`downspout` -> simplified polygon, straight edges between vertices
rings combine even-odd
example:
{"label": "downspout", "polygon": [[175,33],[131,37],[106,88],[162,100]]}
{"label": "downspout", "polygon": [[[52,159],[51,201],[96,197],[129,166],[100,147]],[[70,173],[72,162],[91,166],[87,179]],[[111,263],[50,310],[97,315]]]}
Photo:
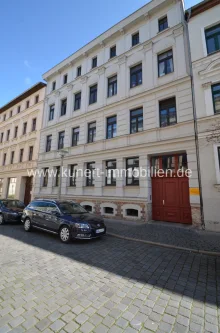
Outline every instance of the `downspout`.
{"label": "downspout", "polygon": [[191,83],[192,94],[193,110],[194,125],[195,139],[196,153],[197,163],[198,177],[200,201],[200,205],[201,223],[202,229],[205,230],[204,211],[203,201],[202,188],[201,174],[200,157],[199,147],[198,130],[197,117],[196,108],[195,95],[194,82],[192,65],[191,56],[190,42],[189,37],[188,24],[191,14],[191,9],[190,9],[185,13],[188,14],[185,21],[187,22],[186,27],[187,33],[186,33],[188,45],[188,50],[187,48],[189,62]]}

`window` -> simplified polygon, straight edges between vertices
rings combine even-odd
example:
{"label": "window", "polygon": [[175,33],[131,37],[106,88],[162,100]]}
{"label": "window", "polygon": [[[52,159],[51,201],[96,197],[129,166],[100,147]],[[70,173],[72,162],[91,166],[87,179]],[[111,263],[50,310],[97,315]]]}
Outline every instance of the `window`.
{"label": "window", "polygon": [[3,178],[0,178],[0,197],[2,195],[3,191]]}
{"label": "window", "polygon": [[3,161],[2,165],[5,166],[6,162],[6,160],[7,154],[5,152],[3,156]]}
{"label": "window", "polygon": [[86,211],[88,212],[92,212],[92,206],[90,205],[85,205],[83,206]]}
{"label": "window", "polygon": [[207,53],[209,54],[220,50],[220,24],[217,25],[212,27],[206,30],[205,31],[206,42],[207,48]]}
{"label": "window", "polygon": [[49,112],[49,121],[53,120],[54,118],[55,105],[53,104],[54,105],[50,105]]}
{"label": "window", "polygon": [[27,130],[27,123],[26,121],[23,125],[23,135],[25,135]]}
{"label": "window", "polygon": [[29,149],[29,160],[30,162],[33,158],[33,146],[30,146]]}
{"label": "window", "polygon": [[160,102],[159,104],[160,120],[160,127],[164,127],[175,124],[177,123],[176,110],[176,103],[175,98],[171,98]]}
{"label": "window", "polygon": [[115,45],[111,47],[110,50],[110,58],[112,58],[116,56],[116,45]]}
{"label": "window", "polygon": [[132,35],[132,46],[134,46],[138,44],[139,44],[139,32],[138,32]]}
{"label": "window", "polygon": [[70,183],[69,181],[69,186],[76,186],[76,172],[77,174],[76,166],[78,165],[70,165],[70,177],[69,179]]}
{"label": "window", "polygon": [[17,113],[20,113],[21,109],[21,106],[18,106],[17,111]]}
{"label": "window", "polygon": [[168,51],[163,53],[159,55],[158,56],[158,76],[160,77],[170,73],[174,71],[173,64],[173,54],[172,50],[170,50]]}
{"label": "window", "polygon": [[67,101],[66,97],[65,100],[64,98],[61,102],[61,116],[62,116],[66,115]]}
{"label": "window", "polygon": [[4,142],[3,141],[4,135],[3,131],[1,134],[0,143]]}
{"label": "window", "polygon": [[138,210],[134,209],[126,209],[126,214],[127,216],[138,217]]}
{"label": "window", "polygon": [[81,107],[81,92],[79,92],[75,94],[74,109],[74,111],[80,109]]}
{"label": "window", "polygon": [[68,76],[66,73],[63,77],[63,83],[64,85],[67,84]]}
{"label": "window", "polygon": [[109,160],[111,161],[106,161],[106,186],[115,186],[116,184],[116,160]]}
{"label": "window", "polygon": [[56,90],[56,81],[53,81],[52,84],[52,91]]}
{"label": "window", "polygon": [[10,117],[12,117],[13,113],[12,109],[10,112]]}
{"label": "window", "polygon": [[219,169],[220,167],[220,147],[218,147],[218,153],[219,165]]}
{"label": "window", "polygon": [[104,209],[104,213],[107,214],[114,214],[114,209],[111,207],[105,207]]}
{"label": "window", "polygon": [[46,138],[46,152],[52,151],[51,150],[52,136],[53,135],[48,135]]}
{"label": "window", "polygon": [[44,168],[43,171],[43,185],[42,183],[43,187],[47,187],[48,183],[48,176],[49,168]]}
{"label": "window", "polygon": [[130,69],[130,88],[133,88],[134,87],[142,84],[142,64],[140,64],[135,66],[131,68]]}
{"label": "window", "polygon": [[97,56],[93,58],[92,61],[92,68],[98,67],[97,66]]}
{"label": "window", "polygon": [[159,18],[158,24],[159,28],[159,32],[160,32],[168,28],[168,23],[167,16],[164,17],[160,19]]}
{"label": "window", "polygon": [[117,116],[115,116],[107,118],[107,129],[106,138],[108,139],[116,137],[117,125]]}
{"label": "window", "polygon": [[7,198],[15,199],[13,198],[15,198],[16,184],[17,178],[9,178],[8,185],[8,189]]}
{"label": "window", "polygon": [[91,85],[90,89],[89,104],[92,104],[97,102],[97,84],[96,84],[92,86]]}
{"label": "window", "polygon": [[81,76],[81,66],[80,66],[78,67],[77,68],[77,77]]}
{"label": "window", "polygon": [[4,114],[3,119],[4,122],[6,119],[6,114]]}
{"label": "window", "polygon": [[30,104],[30,102],[28,101],[26,101],[26,108],[29,108]]}
{"label": "window", "polygon": [[19,162],[23,162],[23,157],[24,149],[20,149],[20,151]]}
{"label": "window", "polygon": [[65,131],[61,131],[63,132],[59,132],[58,141],[58,149],[63,149],[64,147],[64,143]]}
{"label": "window", "polygon": [[39,95],[36,95],[35,98],[35,103],[36,105],[39,101]]}
{"label": "window", "polygon": [[60,166],[57,166],[55,169],[55,186],[58,187],[59,186],[60,178]]}
{"label": "window", "polygon": [[11,129],[7,130],[7,141],[9,141],[10,135],[10,130]]}
{"label": "window", "polygon": [[212,88],[213,104],[214,109],[214,113],[220,113],[220,83],[213,85]]}
{"label": "window", "polygon": [[12,151],[11,154],[11,161],[10,161],[12,165],[14,161],[14,151]]}
{"label": "window", "polygon": [[91,122],[93,123],[89,123],[88,126],[88,143],[91,143],[95,141],[96,133],[96,122]]}
{"label": "window", "polygon": [[77,128],[73,128],[72,131],[72,146],[77,146],[79,139],[79,133],[80,129],[78,126]]}
{"label": "window", "polygon": [[36,123],[37,119],[35,117],[32,121],[32,131],[35,131],[36,129]]}
{"label": "window", "polygon": [[110,78],[108,78],[108,97],[112,97],[112,96],[117,94],[117,75],[114,76]]}
{"label": "window", "polygon": [[143,131],[143,108],[138,108],[140,109],[131,110],[130,113],[130,132],[131,134],[136,133],[142,131]]}
{"label": "window", "polygon": [[16,126],[14,130],[14,138],[17,138],[18,128],[18,126]]}
{"label": "window", "polygon": [[135,158],[128,158],[126,161],[126,185],[139,185],[139,158],[137,157],[133,157]]}
{"label": "window", "polygon": [[87,163],[86,178],[86,186],[94,186],[94,176],[95,162],[89,162],[91,163]]}

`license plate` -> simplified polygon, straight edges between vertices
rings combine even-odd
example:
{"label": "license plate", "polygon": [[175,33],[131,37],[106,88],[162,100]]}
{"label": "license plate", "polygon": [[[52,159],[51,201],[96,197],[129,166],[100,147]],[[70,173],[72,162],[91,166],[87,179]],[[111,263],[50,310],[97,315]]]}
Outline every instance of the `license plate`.
{"label": "license plate", "polygon": [[97,229],[96,232],[97,234],[100,233],[104,232],[105,229],[103,228],[99,229]]}

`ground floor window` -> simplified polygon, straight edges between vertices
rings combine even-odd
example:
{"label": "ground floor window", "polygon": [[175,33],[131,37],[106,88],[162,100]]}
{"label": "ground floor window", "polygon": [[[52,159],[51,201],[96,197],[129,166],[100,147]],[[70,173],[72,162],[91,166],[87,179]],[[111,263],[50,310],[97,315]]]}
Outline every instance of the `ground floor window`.
{"label": "ground floor window", "polygon": [[111,207],[105,207],[104,210],[105,213],[108,214],[114,214],[114,209]]}
{"label": "ground floor window", "polygon": [[84,207],[86,211],[91,212],[92,212],[92,206],[90,205],[85,205],[82,207]]}
{"label": "ground floor window", "polygon": [[138,217],[138,210],[134,209],[126,209],[126,214],[127,216]]}
{"label": "ground floor window", "polygon": [[3,178],[0,178],[0,196],[2,196],[3,190]]}
{"label": "ground floor window", "polygon": [[13,199],[15,198],[16,185],[17,179],[18,178],[9,178],[8,185],[8,193],[7,197]]}

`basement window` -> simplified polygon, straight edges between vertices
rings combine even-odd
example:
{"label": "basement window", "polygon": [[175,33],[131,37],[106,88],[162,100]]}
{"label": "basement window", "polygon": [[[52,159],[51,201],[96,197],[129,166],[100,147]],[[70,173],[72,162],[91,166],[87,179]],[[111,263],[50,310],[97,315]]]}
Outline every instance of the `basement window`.
{"label": "basement window", "polygon": [[138,217],[138,210],[134,209],[126,209],[126,214],[127,216]]}
{"label": "basement window", "polygon": [[91,212],[92,212],[92,206],[90,205],[85,205],[83,206],[86,211]]}
{"label": "basement window", "polygon": [[104,210],[105,214],[114,214],[114,209],[111,207],[105,207]]}

